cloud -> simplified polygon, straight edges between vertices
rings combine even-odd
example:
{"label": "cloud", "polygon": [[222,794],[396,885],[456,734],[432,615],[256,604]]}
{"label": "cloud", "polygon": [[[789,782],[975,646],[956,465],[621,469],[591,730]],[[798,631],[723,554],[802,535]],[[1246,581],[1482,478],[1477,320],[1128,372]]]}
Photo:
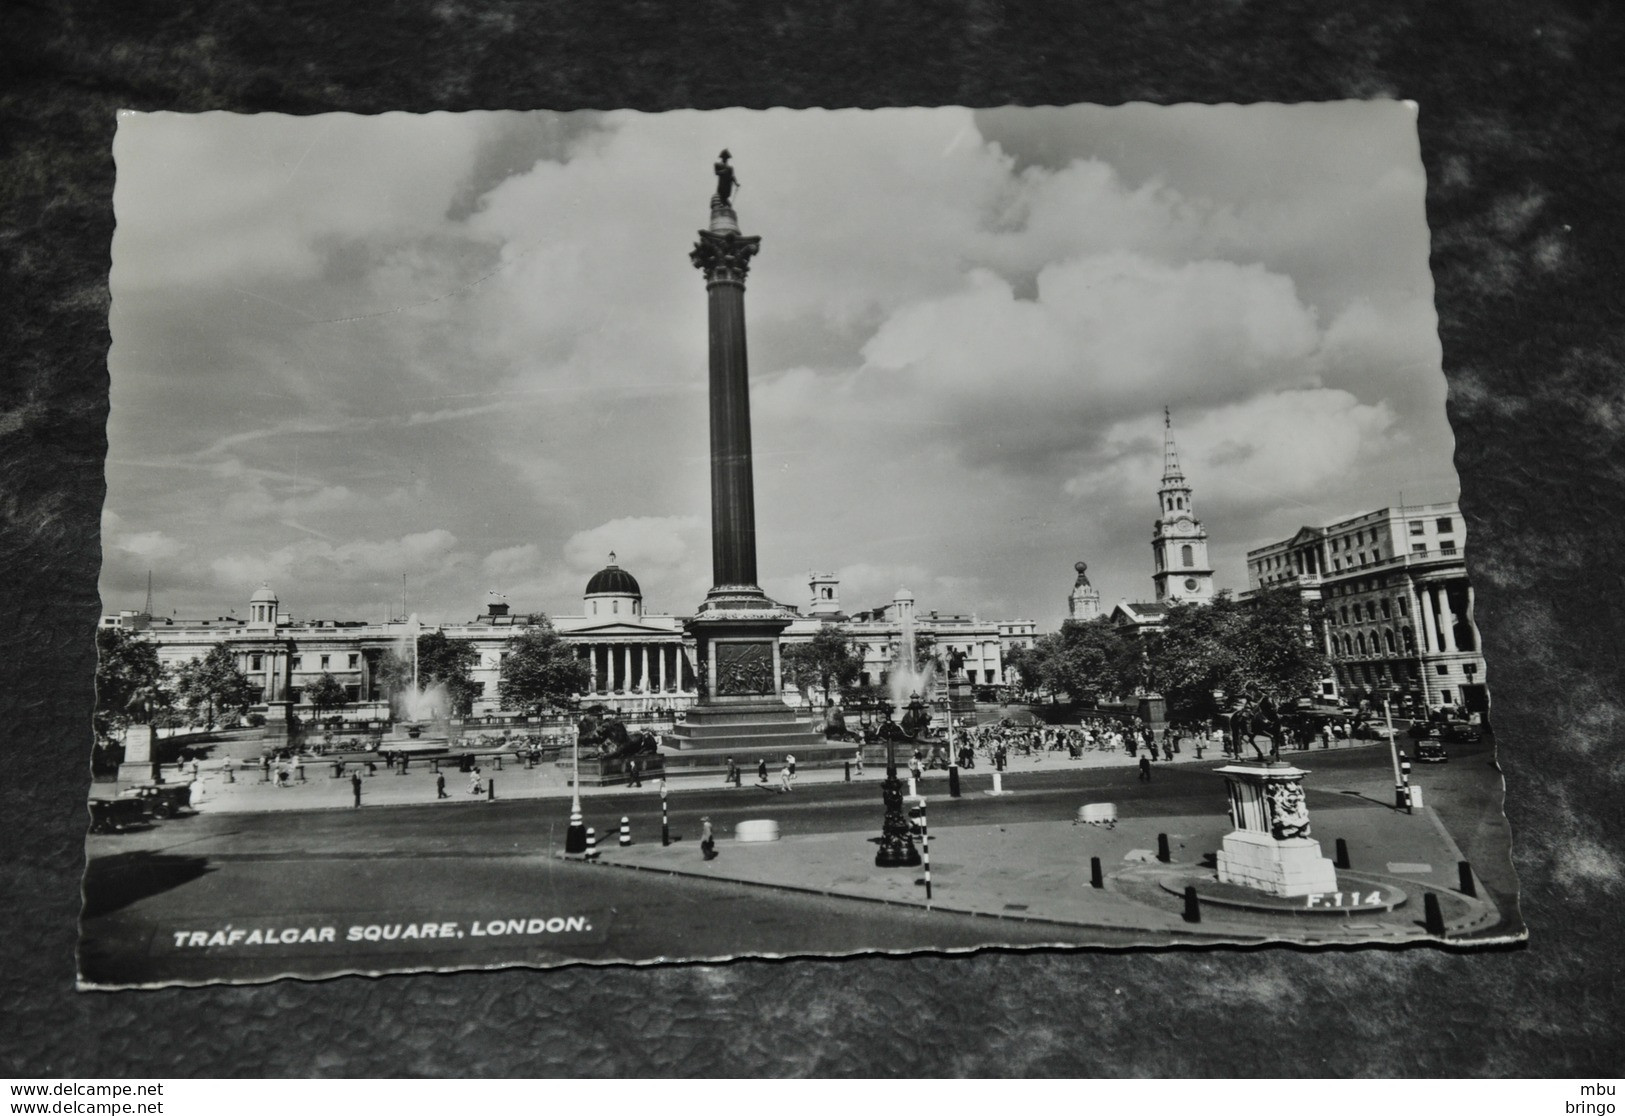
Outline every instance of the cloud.
{"label": "cloud", "polygon": [[1080,556],[1104,591],[1146,578],[1145,526],[1160,469],[1160,407],[1172,404],[1186,462],[1221,562],[1300,503],[1355,511],[1360,500],[1454,496],[1413,115],[1399,105],[1325,106],[623,113],[338,116],[124,115],[118,128],[109,497],[124,522],[109,530],[104,587],[127,593],[152,559],[207,613],[272,576],[286,600],[338,614],[398,599],[404,571],[413,610],[470,616],[488,588],[506,592],[514,609],[575,610],[586,578],[615,551],[656,607],[688,612],[709,586],[706,290],[687,254],[706,215],[714,152],[734,151],[744,229],[763,238],[748,293],[760,572],[766,589],[799,603],[806,566],[850,570],[857,608],[882,603],[904,582],[930,607],[1055,616]]}
{"label": "cloud", "polygon": [[[1273,393],[1193,414],[1182,410],[1175,438],[1182,470],[1195,489],[1198,514],[1221,507],[1232,513],[1277,507],[1284,501],[1300,502],[1319,496],[1329,483],[1398,448],[1393,435],[1395,416],[1385,403],[1365,404],[1343,390],[1318,388]],[[1147,501],[1159,486],[1164,466],[1161,414],[1154,414],[1114,424],[1107,432],[1091,466],[1065,482],[1066,493],[1082,498]]]}

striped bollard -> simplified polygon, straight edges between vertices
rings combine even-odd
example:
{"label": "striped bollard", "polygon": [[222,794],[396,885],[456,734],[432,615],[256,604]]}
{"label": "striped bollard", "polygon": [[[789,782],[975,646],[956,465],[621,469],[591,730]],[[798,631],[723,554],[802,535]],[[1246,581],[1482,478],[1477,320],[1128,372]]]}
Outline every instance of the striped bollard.
{"label": "striped bollard", "polygon": [[670,844],[669,819],[667,801],[664,791],[662,792],[661,801],[662,825],[662,846],[667,848]]}
{"label": "striped bollard", "polygon": [[632,844],[630,822],[628,816],[623,816],[620,821],[619,840],[620,847],[626,847]]}
{"label": "striped bollard", "polygon": [[1412,809],[1412,800],[1410,784],[1411,761],[1402,754],[1401,763],[1401,771],[1403,804],[1409,813]]}
{"label": "striped bollard", "polygon": [[591,861],[595,861],[598,855],[596,833],[594,827],[588,827],[586,831],[586,847],[584,855],[586,860]]}
{"label": "striped bollard", "polygon": [[920,817],[925,890],[928,908],[932,897],[932,886],[930,860],[929,832],[927,816],[924,808],[922,807]]}
{"label": "striped bollard", "polygon": [[567,854],[583,854],[587,847],[586,830],[582,813],[578,807],[572,809],[566,836],[565,850]]}

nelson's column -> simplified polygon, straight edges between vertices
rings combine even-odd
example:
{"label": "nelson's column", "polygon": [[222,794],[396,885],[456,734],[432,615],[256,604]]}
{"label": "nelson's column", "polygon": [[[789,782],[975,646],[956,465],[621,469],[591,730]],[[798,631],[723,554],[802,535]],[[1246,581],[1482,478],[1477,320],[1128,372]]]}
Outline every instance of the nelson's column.
{"label": "nelson's column", "polygon": [[[789,613],[758,587],[744,293],[750,262],[759,250],[760,237],[741,235],[731,200],[737,181],[725,150],[715,165],[718,192],[711,198],[709,228],[701,231],[690,258],[705,276],[709,308],[709,401],[713,586],[685,629],[695,639],[700,700],[674,732],[680,751],[704,750],[708,757],[692,756],[687,762],[714,762],[722,751],[743,764],[766,758],[775,763],[796,752],[799,760],[813,761],[830,748],[782,698],[780,636],[792,621]],[[668,763],[684,765],[683,756],[668,756]]]}

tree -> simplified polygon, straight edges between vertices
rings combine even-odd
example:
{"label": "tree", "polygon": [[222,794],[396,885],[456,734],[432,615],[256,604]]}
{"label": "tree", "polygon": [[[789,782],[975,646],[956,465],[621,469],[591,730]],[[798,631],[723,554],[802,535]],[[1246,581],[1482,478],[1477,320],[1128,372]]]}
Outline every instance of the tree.
{"label": "tree", "polygon": [[[464,716],[470,713],[473,701],[482,694],[482,686],[472,679],[471,673],[479,660],[479,650],[471,641],[451,639],[441,632],[429,632],[419,636],[417,643],[419,686],[426,687],[435,683],[443,683],[453,711]],[[409,680],[411,664],[407,664]]]}
{"label": "tree", "polygon": [[158,659],[156,646],[120,628],[102,628],[97,631],[98,662],[96,676],[95,729],[102,737],[110,737],[130,723],[133,715],[143,715],[149,718],[158,714],[170,704],[172,696],[166,688],[167,672]]}
{"label": "tree", "polygon": [[223,644],[215,644],[202,659],[194,659],[180,667],[177,673],[177,690],[196,722],[200,709],[204,714],[205,727],[213,729],[218,714],[230,710],[245,710],[258,694],[257,689],[238,667],[231,651]]}
{"label": "tree", "polygon": [[309,700],[319,718],[324,711],[344,705],[348,700],[348,694],[345,688],[330,672],[324,671],[315,684],[307,689],[304,696]]}
{"label": "tree", "polygon": [[785,671],[794,685],[820,687],[826,707],[830,704],[832,688],[846,695],[856,682],[862,668],[862,660],[854,651],[851,639],[839,625],[823,625],[809,642],[784,646],[781,655]]}
{"label": "tree", "polygon": [[1087,621],[1065,620],[1060,631],[1040,638],[1035,653],[1037,673],[1042,681],[1052,692],[1064,692],[1075,702],[1090,694],[1115,694],[1134,687],[1124,685],[1123,670],[1138,663],[1138,648],[1127,646],[1132,637],[1126,637],[1105,617]]}
{"label": "tree", "polygon": [[392,649],[385,649],[374,659],[370,672],[372,683],[388,699],[410,687],[412,683],[413,672],[410,655],[402,656]]}
{"label": "tree", "polygon": [[1149,651],[1155,684],[1167,697],[1170,709],[1183,716],[1206,717],[1220,711],[1212,693],[1223,690],[1227,702],[1250,685],[1257,685],[1283,705],[1313,690],[1328,664],[1311,639],[1311,614],[1296,589],[1263,589],[1243,603],[1222,592],[1208,605],[1178,604],[1169,609],[1161,637]]}
{"label": "tree", "polygon": [[548,707],[563,705],[572,695],[586,690],[590,680],[590,668],[543,618],[540,623],[507,641],[501,664],[498,691],[503,708],[521,710],[536,716]]}
{"label": "tree", "polygon": [[1035,690],[1043,684],[1041,660],[1038,650],[1021,644],[1014,644],[1003,653],[1003,667],[1006,678],[1012,680],[1023,691]]}

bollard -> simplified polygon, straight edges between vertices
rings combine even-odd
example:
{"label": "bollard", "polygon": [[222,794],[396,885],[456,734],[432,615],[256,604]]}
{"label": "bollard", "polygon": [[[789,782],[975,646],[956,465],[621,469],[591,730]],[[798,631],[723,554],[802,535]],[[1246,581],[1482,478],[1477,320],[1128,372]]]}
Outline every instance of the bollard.
{"label": "bollard", "polygon": [[1438,898],[1436,894],[1430,891],[1424,895],[1425,927],[1428,933],[1435,936],[1443,937],[1446,931]]}
{"label": "bollard", "polygon": [[924,878],[927,904],[932,900],[932,885],[930,863],[930,853],[928,824],[925,812],[922,806],[921,815],[921,827],[923,858]]}
{"label": "bollard", "polygon": [[623,816],[620,821],[619,838],[619,845],[624,848],[630,846],[632,842],[631,835],[630,822],[628,816]]}
{"label": "bollard", "polygon": [[1103,878],[1102,863],[1099,856],[1091,857],[1090,866],[1090,883],[1092,888],[1099,889],[1103,889],[1104,885]]}
{"label": "bollard", "polygon": [[952,799],[961,797],[960,774],[958,763],[956,762],[950,765],[948,782],[949,790],[949,795]]}
{"label": "bollard", "polygon": [[580,854],[586,851],[586,832],[582,815],[578,806],[571,811],[566,837],[565,852],[569,854]]}
{"label": "bollard", "polygon": [[1458,890],[1463,894],[1470,897],[1477,897],[1476,886],[1469,861],[1463,860],[1458,862],[1459,885]]}
{"label": "bollard", "polygon": [[1337,837],[1335,846],[1336,852],[1334,863],[1334,868],[1346,870],[1350,868],[1351,864],[1345,839]]}
{"label": "bollard", "polygon": [[1004,792],[1002,786],[1002,773],[996,769],[993,774],[993,788],[991,793],[995,795],[1002,795]]}
{"label": "bollard", "polygon": [[224,769],[225,783],[235,783],[234,767],[228,762]]}
{"label": "bollard", "polygon": [[302,763],[295,766],[296,781],[299,783],[306,783],[306,778],[304,766]]}
{"label": "bollard", "polygon": [[910,797],[918,797],[917,780],[911,775],[908,781],[908,793]]}
{"label": "bollard", "polygon": [[341,778],[343,765],[338,761],[333,761],[331,778]]}
{"label": "bollard", "polygon": [[592,861],[596,860],[598,855],[597,850],[596,833],[594,827],[588,827],[586,831],[586,840],[585,859]]}
{"label": "bollard", "polygon": [[851,764],[849,760],[843,763],[844,769],[844,781],[850,783],[851,781]]}
{"label": "bollard", "polygon": [[1157,860],[1163,863],[1169,863],[1171,859],[1171,855],[1167,833],[1159,833],[1157,840],[1158,851],[1157,852]]}
{"label": "bollard", "polygon": [[662,820],[662,847],[669,847],[670,841],[669,820],[666,796],[662,794],[661,802]]}
{"label": "bollard", "polygon": [[1184,889],[1184,905],[1183,920],[1190,923],[1199,923],[1201,919],[1198,896],[1194,886],[1188,885]]}
{"label": "bollard", "polygon": [[488,801],[494,801],[495,796],[494,787],[495,785],[494,776],[488,780]]}

